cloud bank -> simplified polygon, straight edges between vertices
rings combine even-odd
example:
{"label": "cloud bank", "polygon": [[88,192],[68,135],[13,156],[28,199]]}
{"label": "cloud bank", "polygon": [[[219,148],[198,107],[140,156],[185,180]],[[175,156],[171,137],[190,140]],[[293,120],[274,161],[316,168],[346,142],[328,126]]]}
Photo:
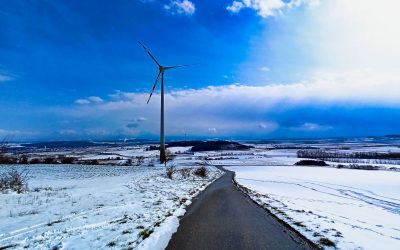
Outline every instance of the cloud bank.
{"label": "cloud bank", "polygon": [[[312,79],[290,84],[277,84],[258,86],[235,84],[220,86],[211,86],[199,89],[174,90],[167,92],[165,97],[166,109],[166,129],[169,135],[181,136],[185,133],[195,136],[230,136],[241,135],[264,136],[283,131],[297,133],[302,132],[321,133],[334,131],[341,122],[328,119],[329,113],[313,113],[315,109],[323,109],[327,110],[339,108],[361,109],[365,107],[377,107],[393,109],[400,109],[400,76],[387,74],[380,75],[375,72],[366,70],[357,72],[323,72],[315,74]],[[125,92],[115,92],[101,102],[91,102],[87,104],[67,108],[62,113],[72,119],[78,119],[85,125],[84,119],[91,120],[84,129],[94,135],[98,132],[102,135],[120,134],[136,136],[153,134],[157,135],[159,128],[159,93],[155,93],[150,103],[146,104],[148,93]],[[92,123],[96,124],[97,132],[89,128]],[[302,109],[302,113],[297,112]]]}
{"label": "cloud bank", "polygon": [[228,6],[226,8],[229,12],[234,13],[238,13],[244,9],[251,9],[255,11],[261,17],[265,18],[279,14],[286,10],[298,7],[302,5],[306,5],[312,7],[319,5],[319,0],[294,0],[287,2],[280,0],[241,0],[237,1],[235,0]]}

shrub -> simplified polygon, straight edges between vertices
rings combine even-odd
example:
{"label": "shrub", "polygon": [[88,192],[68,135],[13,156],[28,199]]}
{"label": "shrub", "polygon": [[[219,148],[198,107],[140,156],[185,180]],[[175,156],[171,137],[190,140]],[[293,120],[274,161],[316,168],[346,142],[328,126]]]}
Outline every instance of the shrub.
{"label": "shrub", "polygon": [[1,153],[0,151],[0,164],[13,164],[17,163],[17,160],[14,158],[9,156],[4,153]]}
{"label": "shrub", "polygon": [[19,163],[22,164],[28,164],[28,157],[26,155],[22,155],[19,160]]}
{"label": "shrub", "polygon": [[330,166],[324,162],[325,161],[319,160],[301,160],[297,162],[296,161],[295,165],[300,166]]}
{"label": "shrub", "polygon": [[45,164],[57,164],[58,163],[56,159],[51,157],[48,157],[44,159],[43,162]]}
{"label": "shrub", "polygon": [[172,179],[173,175],[174,174],[176,170],[174,165],[170,165],[172,166],[168,166],[166,169],[166,174],[169,179]]}
{"label": "shrub", "polygon": [[36,158],[32,158],[34,159],[31,159],[29,163],[32,164],[40,164],[41,163],[40,159]]}
{"label": "shrub", "polygon": [[179,171],[181,175],[183,178],[187,178],[189,177],[191,172],[190,168],[182,168],[184,169],[180,169]]}
{"label": "shrub", "polygon": [[11,190],[12,190],[18,193],[22,193],[28,190],[28,186],[27,179],[28,181],[27,175],[24,171],[20,172],[14,169],[10,171],[2,174],[0,178],[0,191]]}
{"label": "shrub", "polygon": [[124,164],[126,166],[131,166],[132,164],[133,163],[131,158],[130,158],[126,160]]}
{"label": "shrub", "polygon": [[6,139],[3,139],[0,143],[0,164],[13,164],[17,163],[17,159],[14,158],[8,155],[7,154],[7,147],[8,143],[7,143]]}
{"label": "shrub", "polygon": [[194,173],[196,176],[203,177],[207,177],[208,175],[208,169],[204,166],[202,166],[200,167],[196,169],[195,169]]}
{"label": "shrub", "polygon": [[93,160],[87,161],[86,164],[91,165],[99,165],[99,161],[95,159]]}
{"label": "shrub", "polygon": [[64,164],[73,164],[75,160],[75,158],[71,157],[65,157],[61,159],[61,163]]}

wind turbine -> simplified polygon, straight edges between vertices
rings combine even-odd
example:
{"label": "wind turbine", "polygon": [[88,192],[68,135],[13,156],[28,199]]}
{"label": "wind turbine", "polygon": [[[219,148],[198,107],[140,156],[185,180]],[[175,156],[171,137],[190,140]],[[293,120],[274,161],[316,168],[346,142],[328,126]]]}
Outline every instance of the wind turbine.
{"label": "wind turbine", "polygon": [[160,162],[165,164],[166,160],[165,145],[164,124],[164,74],[166,70],[188,66],[190,66],[191,65],[186,65],[166,66],[162,66],[146,47],[140,42],[139,43],[147,53],[159,67],[159,72],[156,79],[151,91],[149,98],[148,97],[147,104],[148,104],[156,87],[161,75],[161,105],[160,126]]}

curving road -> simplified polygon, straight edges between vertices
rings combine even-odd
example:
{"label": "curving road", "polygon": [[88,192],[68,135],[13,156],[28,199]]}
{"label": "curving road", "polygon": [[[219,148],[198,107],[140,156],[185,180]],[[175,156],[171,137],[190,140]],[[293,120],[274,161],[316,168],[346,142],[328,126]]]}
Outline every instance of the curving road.
{"label": "curving road", "polygon": [[317,247],[309,243],[305,238],[301,237],[289,228],[277,221],[273,216],[257,205],[244,194],[238,190],[233,183],[234,172],[225,170],[226,174],[214,182],[194,199],[192,204],[189,206],[185,215],[180,221],[180,225],[177,232],[173,235],[166,249],[183,250],[187,249],[194,250],[205,250],[244,249],[317,249]]}

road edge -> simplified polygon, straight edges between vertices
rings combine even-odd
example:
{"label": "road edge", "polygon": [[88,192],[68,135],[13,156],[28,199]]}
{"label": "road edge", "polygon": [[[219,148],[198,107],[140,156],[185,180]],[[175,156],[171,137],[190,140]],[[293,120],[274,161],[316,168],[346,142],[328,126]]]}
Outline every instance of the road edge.
{"label": "road edge", "polygon": [[[266,213],[272,217],[285,228],[289,232],[293,234],[297,237],[302,239],[309,247],[317,250],[321,250],[324,249],[324,248],[306,237],[306,236],[302,234],[288,223],[278,217],[267,208],[266,208],[262,206],[252,199],[248,193],[245,191],[249,189],[241,185],[235,180],[236,173],[233,171],[230,172],[233,172],[233,176],[232,181],[235,187],[251,201],[259,207],[263,209]],[[219,169],[226,172],[226,171],[231,171],[221,167],[219,167]]]}

